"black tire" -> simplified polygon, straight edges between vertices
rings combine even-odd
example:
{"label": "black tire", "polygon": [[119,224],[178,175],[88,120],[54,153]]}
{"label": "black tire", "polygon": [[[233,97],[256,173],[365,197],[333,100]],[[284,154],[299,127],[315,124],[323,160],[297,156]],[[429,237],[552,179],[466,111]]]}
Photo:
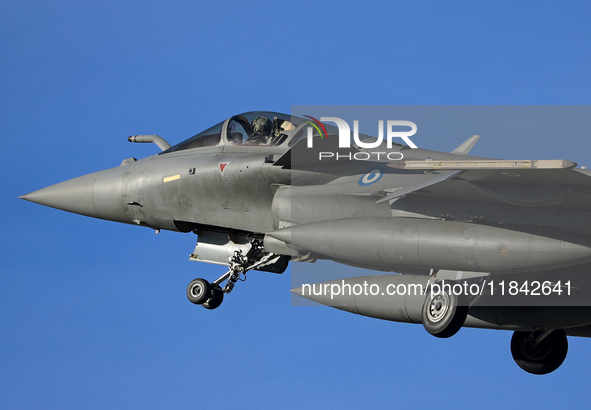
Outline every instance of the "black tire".
{"label": "black tire", "polygon": [[[443,292],[438,295],[432,297],[432,294],[429,290],[423,303],[422,312],[422,322],[424,327],[430,334],[439,338],[448,338],[454,335],[461,329],[466,319],[470,307],[459,302],[466,299],[453,294],[453,292]],[[445,280],[446,285],[449,284],[453,287],[457,282]]]}
{"label": "black tire", "polygon": [[218,308],[221,304],[223,301],[224,296],[224,292],[222,290],[219,286],[212,286],[211,293],[211,297],[205,302],[202,305],[204,308],[212,310]]}
{"label": "black tire", "polygon": [[542,375],[550,373],[557,369],[563,362],[567,356],[568,348],[568,341],[565,332],[561,329],[557,329],[551,333],[536,346],[533,346],[531,339],[534,340],[542,334],[542,331],[533,332],[533,338],[530,338],[531,332],[515,331],[511,340],[511,351],[513,358],[519,367],[530,374]]}
{"label": "black tire", "polygon": [[200,305],[207,301],[211,296],[211,284],[204,279],[199,278],[190,282],[187,288],[186,294],[190,302]]}

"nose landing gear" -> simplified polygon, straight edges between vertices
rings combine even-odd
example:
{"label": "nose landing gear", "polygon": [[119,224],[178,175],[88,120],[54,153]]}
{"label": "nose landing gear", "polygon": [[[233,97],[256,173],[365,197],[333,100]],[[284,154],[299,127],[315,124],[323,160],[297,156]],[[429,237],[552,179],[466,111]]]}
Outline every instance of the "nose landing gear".
{"label": "nose landing gear", "polygon": [[[190,302],[201,305],[207,309],[215,309],[221,305],[225,294],[229,294],[233,289],[237,281],[246,281],[246,272],[261,266],[274,263],[282,256],[275,254],[263,252],[263,245],[261,241],[255,239],[252,240],[250,249],[245,253],[241,250],[235,251],[229,261],[229,270],[213,282],[211,283],[204,279],[200,278],[191,281],[187,289],[187,296]],[[221,284],[226,281],[225,286],[221,287]]]}

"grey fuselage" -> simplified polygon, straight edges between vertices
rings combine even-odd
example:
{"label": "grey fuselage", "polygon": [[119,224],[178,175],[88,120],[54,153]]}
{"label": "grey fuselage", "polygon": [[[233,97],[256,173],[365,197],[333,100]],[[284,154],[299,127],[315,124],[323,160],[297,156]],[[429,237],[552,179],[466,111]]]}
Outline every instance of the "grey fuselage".
{"label": "grey fuselage", "polygon": [[[193,253],[192,259],[227,265],[229,255],[247,244],[250,237],[260,238],[267,253],[290,256],[299,260],[329,259],[337,262],[368,269],[433,276],[439,271],[470,272],[483,275],[529,273],[570,269],[586,271],[591,259],[591,222],[588,204],[591,192],[589,170],[573,169],[574,164],[555,169],[497,170],[490,168],[491,159],[398,146],[373,149],[402,154],[407,163],[417,162],[426,169],[408,169],[384,159],[341,162],[304,157],[305,140],[294,141],[297,129],[266,140],[255,133],[257,117],[247,139],[240,127],[247,127],[257,114],[233,117],[218,125],[215,130],[184,142],[204,145],[181,149],[175,147],[142,160],[126,159],[120,166],[69,180],[25,195],[23,199],[82,215],[152,228],[197,233],[204,256]],[[461,168],[467,160],[490,166],[482,169]],[[452,170],[427,168],[436,161],[447,162]],[[339,151],[333,141],[323,142],[322,149]],[[582,315],[575,325],[591,324],[591,317]],[[163,141],[144,135],[135,142]],[[522,166],[521,161],[503,166]],[[480,320],[477,325],[486,327],[488,322]],[[342,151],[343,157],[355,150]]]}

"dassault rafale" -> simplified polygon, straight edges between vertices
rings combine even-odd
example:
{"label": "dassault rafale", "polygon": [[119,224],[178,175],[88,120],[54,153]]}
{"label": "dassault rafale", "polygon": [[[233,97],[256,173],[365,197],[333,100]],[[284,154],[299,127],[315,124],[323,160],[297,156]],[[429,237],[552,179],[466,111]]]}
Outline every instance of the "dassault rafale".
{"label": "dassault rafale", "polygon": [[272,112],[250,112],[234,116],[174,146],[155,134],[129,136],[129,142],[154,143],[163,151],[145,159],[126,158],[120,166],[71,179],[19,197],[26,200],[77,214],[160,230],[194,233],[198,239],[189,259],[227,266],[228,271],[216,279],[194,279],[185,291],[191,303],[215,310],[248,270],[283,273],[291,262],[304,268],[321,259],[377,272],[372,275],[302,285],[291,292],[318,303],[362,315],[397,322],[420,323],[435,337],[450,337],[464,327],[512,330],[511,351],[516,363],[527,372],[544,375],[560,367],[568,352],[567,336],[591,337],[591,310],[587,305],[586,276],[591,270],[591,171],[567,160],[506,160],[467,156],[480,137],[475,134],[449,154],[415,147],[410,138],[417,127],[409,121],[389,121],[379,138],[359,134],[357,128],[336,117],[298,117]]}

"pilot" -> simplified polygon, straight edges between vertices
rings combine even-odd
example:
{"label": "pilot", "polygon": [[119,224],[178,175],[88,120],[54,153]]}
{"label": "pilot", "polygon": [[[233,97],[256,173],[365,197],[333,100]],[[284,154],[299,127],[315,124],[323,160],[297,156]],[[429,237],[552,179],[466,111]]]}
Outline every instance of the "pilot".
{"label": "pilot", "polygon": [[269,145],[271,138],[272,122],[266,116],[261,116],[254,119],[251,124],[252,133],[248,140],[245,141],[245,144],[258,145]]}

